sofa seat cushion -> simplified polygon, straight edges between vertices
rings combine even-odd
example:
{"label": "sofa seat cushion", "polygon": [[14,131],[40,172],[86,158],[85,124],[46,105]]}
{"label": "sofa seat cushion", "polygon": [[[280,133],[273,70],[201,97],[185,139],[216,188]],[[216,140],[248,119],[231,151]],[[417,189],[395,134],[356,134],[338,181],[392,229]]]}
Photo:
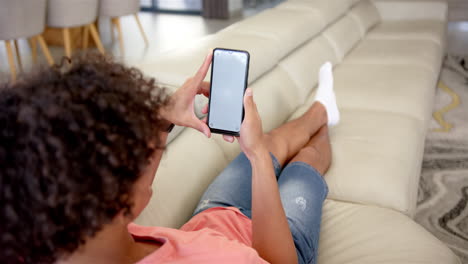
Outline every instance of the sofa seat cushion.
{"label": "sofa seat cushion", "polygon": [[423,67],[432,71],[432,73],[438,75],[443,55],[443,51],[439,45],[431,40],[411,39],[378,39],[366,38],[352,51],[348,55],[343,63],[358,64],[370,64],[374,65],[379,64],[408,65]]}
{"label": "sofa seat cushion", "polygon": [[222,31],[232,31],[244,33],[249,33],[272,38],[281,43],[279,57],[282,57],[302,44],[320,32],[324,28],[325,23],[319,15],[311,15],[308,11],[289,9],[269,9],[255,16],[242,21],[227,28]]}
{"label": "sofa seat cushion", "polygon": [[445,31],[446,25],[443,21],[433,20],[416,20],[414,21],[385,21],[379,24],[371,30],[368,34],[368,39],[401,39],[405,40],[412,39],[416,39],[429,40],[433,41],[441,46],[443,46],[445,42]]}
{"label": "sofa seat cushion", "polygon": [[386,112],[371,111],[355,109],[356,110],[342,110],[340,124],[330,130],[330,138],[332,146],[332,164],[325,177],[329,187],[329,198],[363,204],[375,205],[393,209],[409,215],[414,214],[418,187],[418,183],[422,160],[422,154],[426,129],[422,122],[404,115]]}
{"label": "sofa seat cushion", "polygon": [[397,263],[404,264],[414,263],[439,264],[461,264],[454,253],[422,227],[409,218],[397,212],[387,209],[326,200],[324,205],[319,246],[318,263],[335,264],[349,263],[372,264],[393,264]]}
{"label": "sofa seat cushion", "polygon": [[[406,115],[384,111],[361,109],[352,109],[340,108],[341,121],[338,125],[330,129],[330,138],[332,146],[332,164],[325,177],[329,187],[329,198],[349,202],[391,208],[409,215],[414,214],[426,127],[424,122]],[[298,108],[287,120],[292,120],[303,114],[314,102],[315,89],[305,103]]]}
{"label": "sofa seat cushion", "polygon": [[153,185],[153,196],[148,205],[136,221],[138,224],[178,228],[189,220],[200,198],[206,189],[216,176],[226,167],[228,163],[222,151],[216,143],[199,132],[192,129],[187,128],[176,138],[172,142],[166,150],[161,160]]}
{"label": "sofa seat cushion", "polygon": [[340,109],[365,109],[371,111],[382,111],[400,114],[426,122],[429,119],[434,100],[436,80],[437,76],[426,69],[421,67],[415,67],[408,65],[387,65],[377,64],[373,65],[365,64],[344,64],[338,66],[334,72],[335,88],[338,104]]}

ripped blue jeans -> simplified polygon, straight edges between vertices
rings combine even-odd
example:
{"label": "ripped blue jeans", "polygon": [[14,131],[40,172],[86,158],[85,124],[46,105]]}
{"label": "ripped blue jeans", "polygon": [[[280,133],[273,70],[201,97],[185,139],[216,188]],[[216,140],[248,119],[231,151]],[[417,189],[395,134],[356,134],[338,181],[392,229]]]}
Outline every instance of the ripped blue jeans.
{"label": "ripped blue jeans", "polygon": [[[295,162],[288,164],[283,170],[276,158],[271,154],[275,173],[278,181],[279,190],[282,202],[294,241],[298,257],[299,263],[316,263],[317,259],[322,207],[324,201],[328,193],[328,188],[325,181],[317,170],[303,162]],[[251,165],[245,154],[241,153],[238,157],[231,162],[210,185],[202,197],[197,207],[194,212],[194,215],[212,207],[236,207],[247,217],[251,218],[251,176],[252,172]]]}

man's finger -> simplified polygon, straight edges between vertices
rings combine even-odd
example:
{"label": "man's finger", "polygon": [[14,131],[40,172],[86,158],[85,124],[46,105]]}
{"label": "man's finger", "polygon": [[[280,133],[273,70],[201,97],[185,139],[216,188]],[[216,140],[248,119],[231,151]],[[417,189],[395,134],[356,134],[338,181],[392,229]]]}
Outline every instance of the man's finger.
{"label": "man's finger", "polygon": [[206,119],[204,120],[197,120],[196,125],[193,127],[195,128],[202,133],[208,138],[212,137],[211,136],[211,132],[209,128],[206,123]]}
{"label": "man's finger", "polygon": [[207,114],[208,112],[209,105],[207,104],[202,108],[201,113],[203,114]]}
{"label": "man's finger", "polygon": [[231,143],[235,142],[234,141],[234,137],[232,136],[227,135],[223,135],[223,139],[228,142]]}
{"label": "man's finger", "polygon": [[209,97],[210,91],[210,82],[205,82],[205,81],[200,84],[199,89],[197,93],[198,94],[202,94],[207,97]]}
{"label": "man's finger", "polygon": [[205,60],[199,69],[197,73],[194,78],[194,81],[197,83],[201,83],[204,79],[206,75],[211,64],[212,57],[213,51],[211,50],[205,59]]}
{"label": "man's finger", "polygon": [[252,90],[251,88],[247,88],[244,97],[244,107],[246,111],[246,112],[250,113],[254,108],[255,106],[253,100],[253,95]]}
{"label": "man's finger", "polygon": [[189,77],[189,79],[188,77],[182,86],[183,87],[187,85],[193,81],[193,77]]}

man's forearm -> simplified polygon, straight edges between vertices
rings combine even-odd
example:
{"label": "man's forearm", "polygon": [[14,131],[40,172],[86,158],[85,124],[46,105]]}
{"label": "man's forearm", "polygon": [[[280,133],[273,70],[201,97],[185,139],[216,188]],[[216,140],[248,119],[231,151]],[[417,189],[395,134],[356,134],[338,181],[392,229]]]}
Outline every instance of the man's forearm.
{"label": "man's forearm", "polygon": [[255,154],[249,157],[252,167],[252,219],[253,241],[253,248],[255,248],[261,257],[271,263],[297,263],[297,255],[293,240],[281,201],[275,174],[272,165],[272,161],[269,153],[266,149],[259,151]]}

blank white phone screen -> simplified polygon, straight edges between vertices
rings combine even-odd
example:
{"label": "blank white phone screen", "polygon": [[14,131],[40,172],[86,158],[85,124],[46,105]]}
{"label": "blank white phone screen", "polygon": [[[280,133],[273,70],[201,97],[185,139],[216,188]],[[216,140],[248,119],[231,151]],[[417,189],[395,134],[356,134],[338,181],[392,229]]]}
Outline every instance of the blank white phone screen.
{"label": "blank white phone screen", "polygon": [[239,132],[242,120],[243,106],[243,97],[247,75],[246,75],[248,59],[248,54],[244,52],[240,52],[225,50],[215,50],[212,68],[212,73],[210,101],[209,124],[211,128],[236,132]]}

